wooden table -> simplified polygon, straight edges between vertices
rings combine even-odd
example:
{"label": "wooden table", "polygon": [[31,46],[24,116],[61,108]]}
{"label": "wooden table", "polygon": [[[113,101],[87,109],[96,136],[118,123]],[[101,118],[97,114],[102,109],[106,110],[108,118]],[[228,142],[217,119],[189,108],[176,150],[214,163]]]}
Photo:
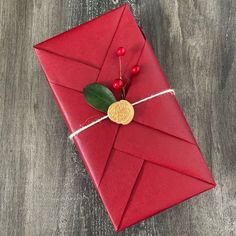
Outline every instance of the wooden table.
{"label": "wooden table", "polygon": [[[68,133],[50,92],[41,69],[32,49],[32,45],[101,14],[116,6],[110,0],[0,0],[0,178],[0,236],[70,235],[95,236],[106,235],[116,235],[105,210],[74,147],[67,139]],[[218,185],[214,190],[202,194],[120,233],[119,235],[198,236],[225,236],[236,235],[236,81],[236,0],[129,0],[130,4],[138,21],[152,45],[169,80],[172,87],[176,89],[177,98],[180,103]]]}

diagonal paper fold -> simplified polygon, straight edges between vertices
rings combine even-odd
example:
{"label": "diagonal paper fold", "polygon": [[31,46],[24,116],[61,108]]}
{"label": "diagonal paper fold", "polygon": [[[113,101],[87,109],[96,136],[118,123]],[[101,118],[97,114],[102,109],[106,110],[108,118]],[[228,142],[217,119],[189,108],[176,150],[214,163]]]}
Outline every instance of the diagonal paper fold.
{"label": "diagonal paper fold", "polygon": [[45,50],[66,57],[83,62],[92,66],[99,68],[102,66],[107,50],[109,47],[118,26],[121,18],[124,11],[128,6],[125,4],[118,8],[103,15],[81,25],[56,36],[34,46],[35,48]]}

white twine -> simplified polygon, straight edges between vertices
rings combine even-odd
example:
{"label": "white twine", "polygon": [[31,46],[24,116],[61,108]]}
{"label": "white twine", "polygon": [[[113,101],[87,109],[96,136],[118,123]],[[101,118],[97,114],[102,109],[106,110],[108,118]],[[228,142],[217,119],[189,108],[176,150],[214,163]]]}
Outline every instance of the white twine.
{"label": "white twine", "polygon": [[[71,135],[70,133],[69,139],[71,139],[71,140],[77,135],[87,129],[108,118],[108,115],[107,115],[105,116],[104,116],[94,121],[87,125],[86,125],[72,133]],[[134,106],[144,102],[157,97],[165,94],[170,93],[174,95],[175,95],[175,91],[172,89],[168,89],[163,91],[147,97],[131,104]]]}

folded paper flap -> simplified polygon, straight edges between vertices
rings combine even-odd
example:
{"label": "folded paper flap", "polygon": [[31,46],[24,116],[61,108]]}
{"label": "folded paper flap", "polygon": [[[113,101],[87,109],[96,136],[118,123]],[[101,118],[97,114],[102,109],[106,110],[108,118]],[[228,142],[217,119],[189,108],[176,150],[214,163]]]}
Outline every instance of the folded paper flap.
{"label": "folded paper flap", "polygon": [[191,177],[185,176],[177,172],[164,167],[158,166],[151,163],[145,162],[143,166],[143,170],[133,191],[130,199],[123,216],[118,230],[121,230],[144,219],[160,212],[194,196],[195,195],[208,190],[214,187],[213,185],[203,182]]}
{"label": "folded paper flap", "polygon": [[[48,80],[62,86],[81,91],[88,84],[96,81],[107,86],[111,86],[111,81],[119,77],[119,64],[118,59],[115,53],[118,47],[121,45],[125,47],[127,51],[126,56],[122,60],[122,64],[125,65],[123,72],[127,78],[130,76],[130,68],[138,62],[145,40],[130,11],[126,4],[118,9],[116,9],[118,15],[120,20],[112,21],[112,30],[105,29],[106,34],[101,33],[100,28],[106,26],[111,28],[110,24],[101,24],[101,20],[105,22],[110,21],[114,16],[109,14],[105,14],[99,17],[98,16],[99,21],[92,21],[91,24],[97,24],[97,27],[92,26],[88,23],[82,27],[79,26],[75,28],[37,45],[35,47],[36,52],[47,75]],[[95,28],[99,31],[96,33],[102,36],[102,42],[96,40],[96,44],[94,42],[94,37],[91,37],[91,33],[86,31],[86,28]],[[88,37],[93,40],[93,44],[90,41],[88,45],[83,42]],[[89,45],[96,45],[96,49],[91,48]],[[100,64],[96,63],[97,58],[100,58]],[[84,52],[86,52],[86,56],[83,56]],[[102,53],[98,52],[102,49]]]}
{"label": "folded paper flap", "polygon": [[213,180],[207,166],[204,161],[198,147],[194,145],[165,133],[159,132],[153,129],[134,122],[131,123],[131,124],[125,127],[122,126],[120,129],[115,142],[114,147],[116,149],[134,156],[143,160],[149,161],[158,165],[161,165],[166,167],[177,171],[183,174],[188,175],[206,182],[209,183],[214,184]]}
{"label": "folded paper flap", "polygon": [[84,87],[89,84],[95,82],[100,70],[75,60],[72,60],[44,50],[38,49],[34,49],[39,59],[45,73],[48,81],[55,84],[60,85],[66,88],[70,88],[71,89],[76,90],[81,93]]}
{"label": "folded paper flap", "polygon": [[170,89],[170,86],[166,79],[164,74],[155,56],[152,48],[147,40],[145,40],[145,44],[142,48],[141,54],[139,58],[138,64],[140,65],[141,69],[141,71],[133,78],[132,78],[127,95],[127,99],[132,102],[136,101],[165,90]]}
{"label": "folded paper flap", "polygon": [[81,133],[80,136],[76,136],[74,140],[77,144],[81,153],[83,156],[87,167],[93,179],[95,185],[98,189],[100,182],[105,173],[106,165],[107,165],[112,154],[112,150],[113,144],[115,140],[118,129],[117,125],[108,121],[109,120],[104,120],[104,122],[98,124],[91,129],[89,129],[85,132]]}
{"label": "folded paper flap", "polygon": [[[199,188],[203,191],[214,187],[214,180],[212,183],[210,176],[207,181],[194,177],[194,171],[189,173],[185,173],[178,169],[181,165],[181,161],[178,166],[174,166],[174,169],[164,166],[164,164],[158,164],[143,160],[146,158],[141,158],[125,152],[116,149],[117,147],[115,143],[111,156],[110,156],[101,182],[99,186],[99,191],[110,216],[117,231],[124,226],[121,225],[126,224],[128,220],[130,224],[138,219],[137,214],[132,215],[137,219],[130,220],[131,215],[129,211],[133,212],[134,211],[140,212],[140,216],[144,218],[141,214],[148,214],[145,211],[141,213],[143,208],[142,205],[150,205],[149,197],[146,197],[146,203],[144,200],[141,205],[137,204],[133,207],[136,196],[136,188],[139,188],[140,178],[143,174],[143,172],[149,172],[144,169],[143,165],[144,161],[147,165],[157,166],[157,171],[164,169],[167,175],[164,180],[169,180],[168,184],[166,185],[165,190],[169,185],[168,194],[171,194],[171,199],[176,199],[168,202],[166,206],[173,205],[189,197],[189,193],[188,191],[181,193],[181,191],[177,192],[172,191],[176,181],[170,177],[173,175],[179,177],[179,183],[186,187],[191,185],[191,191],[195,194],[199,192]],[[147,196],[152,194],[144,189],[153,184],[160,187],[159,191],[155,186],[155,191],[153,195],[155,197],[157,193],[161,198],[168,197],[162,188],[158,184],[161,180],[154,182],[149,180],[154,178],[149,178],[146,182],[146,186],[143,190],[143,195]],[[166,205],[161,204],[151,210],[155,212],[163,210]],[[200,166],[198,163],[199,172],[205,171],[208,176],[208,170],[201,166],[204,163],[200,163]],[[182,161],[188,161],[188,154],[186,154]],[[123,139],[123,143],[129,143],[127,139]],[[129,133],[136,134],[132,128],[132,132],[128,130]],[[116,143],[120,143],[119,134]],[[131,207],[129,206],[130,202],[133,203]],[[187,167],[184,162],[182,166]],[[152,174],[159,174],[156,171]],[[137,147],[135,142],[134,144],[135,148]],[[193,147],[195,145],[187,144]],[[146,135],[143,139],[147,139]],[[168,176],[170,172],[172,175]],[[122,133],[121,129],[120,133]]]}
{"label": "folded paper flap", "polygon": [[35,44],[34,48],[36,52],[37,55],[37,51],[43,51],[49,53],[47,54],[51,54],[55,56],[61,57],[65,59],[69,59],[67,60],[72,61],[83,64],[84,65],[86,65],[98,70],[100,70],[100,67],[99,67],[91,62],[86,61],[83,59],[81,59],[71,56],[64,55],[57,52],[42,48],[40,46],[36,45]]}
{"label": "folded paper flap", "polygon": [[101,183],[98,190],[106,207],[114,225],[117,231],[122,218],[123,216],[130,197],[131,197],[133,188],[137,180],[139,174],[142,168],[143,160],[134,158],[128,154],[123,153],[113,149],[110,157]]}
{"label": "folded paper flap", "polygon": [[135,114],[134,121],[141,124],[148,126],[154,129],[158,130],[175,137],[195,145],[197,145],[195,139],[192,134],[191,130],[177,102],[175,97],[171,94],[167,94],[160,97],[152,99],[141,104],[135,106]]}
{"label": "folded paper flap", "polygon": [[[91,63],[98,68],[102,66],[104,59],[106,55],[106,49],[108,49],[111,42],[124,10],[128,7],[126,4],[114,10],[104,14],[91,21],[76,27],[54,37],[36,45],[34,47],[57,53],[57,54],[82,61],[87,64]],[[96,40],[96,43],[93,41]]]}
{"label": "folded paper flap", "polygon": [[68,122],[71,130],[73,131],[85,125],[95,119],[97,119],[104,115],[103,113],[97,111],[88,105],[85,100],[82,93],[77,91],[78,90],[73,90],[56,84],[50,83],[50,85],[62,111],[65,115]]}
{"label": "folded paper flap", "polygon": [[[150,100],[135,106],[135,120],[141,123],[152,127],[180,138],[185,140],[191,143],[196,144],[195,140],[189,127],[174,96],[171,94],[167,94],[160,97],[154,98]],[[127,100],[134,102],[139,100],[170,88],[170,87],[160,66],[155,56],[151,47],[147,41],[143,50],[140,58],[139,63],[142,69],[138,75],[133,79],[127,95]]]}
{"label": "folded paper flap", "polygon": [[[116,135],[118,127],[117,125],[109,120],[105,120],[100,123],[92,127],[79,135],[75,137],[74,141],[79,148],[81,153],[83,156],[90,173],[94,181],[96,187],[98,187],[101,179],[114,142]],[[83,94],[77,91],[73,90],[51,83],[50,85],[56,99],[67,123],[69,130],[73,131],[78,129],[104,115],[98,111],[88,105],[83,97]]]}
{"label": "folded paper flap", "polygon": [[125,79],[130,78],[131,74],[130,73],[131,68],[138,63],[143,48],[145,43],[145,39],[138,26],[131,12],[127,6],[124,11],[109,48],[98,78],[96,81],[107,86],[111,86],[111,81],[119,77],[119,61],[116,55],[116,50],[121,46],[126,49],[126,53],[124,57],[121,57],[123,67],[122,74],[124,74]]}

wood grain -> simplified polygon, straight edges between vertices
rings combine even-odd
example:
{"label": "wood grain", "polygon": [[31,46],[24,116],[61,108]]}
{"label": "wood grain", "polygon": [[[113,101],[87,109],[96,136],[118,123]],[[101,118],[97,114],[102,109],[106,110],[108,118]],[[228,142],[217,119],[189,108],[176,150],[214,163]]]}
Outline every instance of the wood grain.
{"label": "wood grain", "polygon": [[[43,74],[32,49],[32,45],[92,18],[114,7],[112,0],[66,0],[62,1],[52,0],[0,0],[0,7],[0,207],[0,236],[63,235],[80,235],[84,236],[116,235],[100,200],[73,145],[67,141],[67,131],[44,78]],[[176,89],[178,101],[180,103],[218,185],[215,189],[198,196],[126,230],[117,235],[200,236],[226,236],[236,235],[236,78],[236,0],[129,0],[137,20],[151,43],[168,78],[172,87]]]}

